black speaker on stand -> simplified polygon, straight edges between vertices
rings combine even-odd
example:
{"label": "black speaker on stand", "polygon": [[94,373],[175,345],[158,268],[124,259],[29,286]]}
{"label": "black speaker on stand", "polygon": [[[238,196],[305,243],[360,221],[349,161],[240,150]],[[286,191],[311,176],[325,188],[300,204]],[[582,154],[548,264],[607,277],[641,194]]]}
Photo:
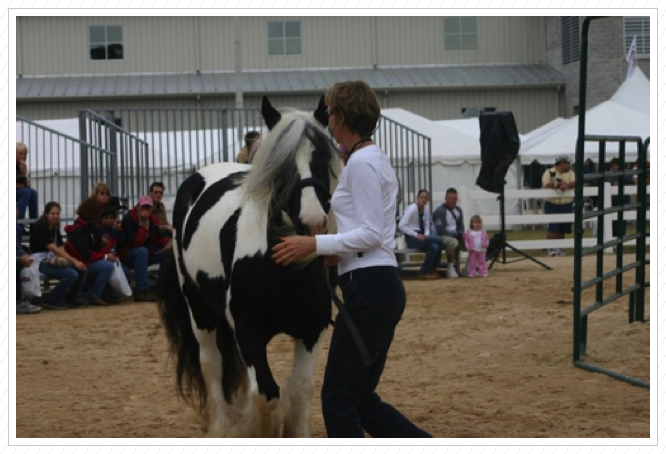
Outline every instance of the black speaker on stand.
{"label": "black speaker on stand", "polygon": [[[515,121],[512,112],[490,112],[479,115],[480,131],[481,157],[482,164],[476,184],[486,191],[499,194],[501,229],[499,234],[495,236],[491,242],[486,259],[492,261],[488,269],[492,267],[501,255],[502,257],[500,263],[507,264],[528,259],[550,270],[551,267],[515,247],[506,241],[505,199],[504,192],[506,183],[505,179],[508,169],[517,157],[520,147],[520,141]],[[509,262],[507,261],[506,252],[507,247],[523,257]]]}

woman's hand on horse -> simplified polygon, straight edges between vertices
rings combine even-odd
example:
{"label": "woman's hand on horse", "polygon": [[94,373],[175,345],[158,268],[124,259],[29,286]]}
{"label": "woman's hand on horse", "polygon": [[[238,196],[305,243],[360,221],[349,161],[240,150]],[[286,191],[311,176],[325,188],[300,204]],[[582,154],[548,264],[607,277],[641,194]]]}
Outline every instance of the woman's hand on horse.
{"label": "woman's hand on horse", "polygon": [[278,265],[286,266],[316,251],[316,237],[302,236],[281,237],[282,242],[274,246],[272,258]]}

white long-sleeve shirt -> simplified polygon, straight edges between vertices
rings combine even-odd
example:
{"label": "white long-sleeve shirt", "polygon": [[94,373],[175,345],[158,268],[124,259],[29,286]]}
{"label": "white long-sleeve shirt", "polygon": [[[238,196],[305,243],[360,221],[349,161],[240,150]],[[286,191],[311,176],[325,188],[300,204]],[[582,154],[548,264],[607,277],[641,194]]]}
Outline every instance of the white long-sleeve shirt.
{"label": "white long-sleeve shirt", "polygon": [[372,144],[357,151],[352,155],[341,174],[337,188],[333,194],[331,203],[337,223],[338,233],[329,235],[316,235],[317,255],[339,255],[338,273],[343,274],[356,269],[378,266],[398,266],[393,251],[395,247],[395,218],[398,188],[397,178],[385,153],[377,145]]}
{"label": "white long-sleeve shirt", "polygon": [[[410,205],[406,208],[402,218],[399,223],[398,228],[404,233],[415,237],[421,229],[420,224],[420,217],[418,207],[415,203]],[[426,236],[431,235],[432,230],[431,227],[431,216],[428,204],[424,208],[423,218],[424,226],[424,232],[421,232]]]}

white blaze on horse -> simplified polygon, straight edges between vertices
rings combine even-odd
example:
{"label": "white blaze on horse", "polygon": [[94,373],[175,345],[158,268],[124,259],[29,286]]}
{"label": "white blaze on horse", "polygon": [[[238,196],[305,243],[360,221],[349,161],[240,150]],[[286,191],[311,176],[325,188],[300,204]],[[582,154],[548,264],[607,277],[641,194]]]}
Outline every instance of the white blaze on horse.
{"label": "white blaze on horse", "polygon": [[271,373],[267,356],[267,344],[276,334],[285,333],[294,338],[294,368],[282,397],[284,420],[282,435],[286,437],[309,437],[309,411],[314,389],[314,364],[320,340],[331,318],[331,305],[327,269],[321,257],[312,256],[289,267],[277,266],[271,258],[271,248],[284,236],[330,230],[334,219],[329,213],[329,201],[342,167],[335,148],[326,131],[327,119],[323,97],[313,115],[298,111],[278,112],[264,96],[262,114],[269,130],[256,153],[251,167],[240,164],[217,164],[202,169],[188,178],[178,190],[173,215],[174,236],[173,259],[162,264],[160,284],[164,299],[161,308],[162,317],[173,352],[177,358],[177,380],[180,393],[201,413],[203,434],[212,437],[275,437],[281,435],[277,412],[280,390]]}

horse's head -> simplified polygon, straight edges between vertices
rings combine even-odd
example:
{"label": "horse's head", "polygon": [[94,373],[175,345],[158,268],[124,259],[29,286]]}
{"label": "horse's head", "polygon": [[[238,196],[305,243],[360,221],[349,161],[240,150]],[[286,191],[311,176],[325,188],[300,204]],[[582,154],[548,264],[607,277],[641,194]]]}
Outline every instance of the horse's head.
{"label": "horse's head", "polygon": [[252,170],[248,179],[248,190],[252,193],[261,194],[263,189],[270,188],[271,210],[279,210],[284,213],[298,234],[312,234],[325,232],[330,226],[329,218],[330,198],[341,170],[341,163],[334,145],[326,129],[327,121],[323,96],[313,114],[294,110],[278,112],[264,96],[262,104],[262,115],[269,130],[255,154]]}

